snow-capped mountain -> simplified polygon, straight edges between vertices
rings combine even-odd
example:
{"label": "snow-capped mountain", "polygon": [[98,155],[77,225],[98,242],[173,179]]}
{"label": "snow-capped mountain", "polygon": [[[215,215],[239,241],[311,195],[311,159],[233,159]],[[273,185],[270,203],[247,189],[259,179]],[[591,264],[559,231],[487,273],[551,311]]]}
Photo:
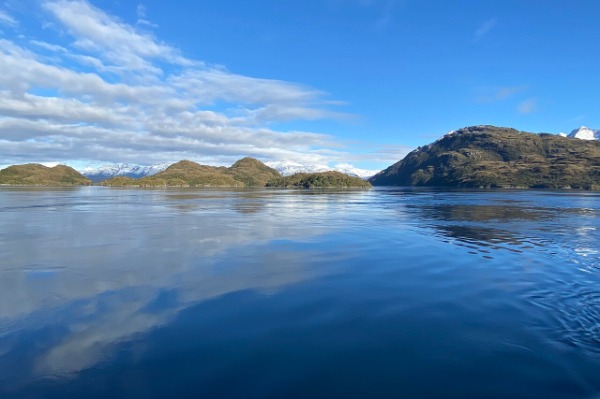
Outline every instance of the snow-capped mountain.
{"label": "snow-capped mountain", "polygon": [[264,163],[268,166],[275,169],[284,176],[288,176],[297,173],[316,173],[330,171],[336,171],[366,179],[374,175],[380,171],[378,170],[369,170],[356,168],[349,164],[338,164],[333,167],[331,167],[325,164],[302,164],[291,161],[271,161]]}
{"label": "snow-capped mountain", "polygon": [[98,168],[92,168],[84,169],[81,173],[90,179],[95,182],[101,181],[116,176],[124,176],[136,178],[153,175],[166,169],[171,163],[164,163],[147,166],[132,164],[119,163],[117,164],[105,165]]}
{"label": "snow-capped mountain", "polygon": [[305,165],[291,161],[269,161],[264,164],[276,170],[284,176],[292,175],[298,173],[312,173],[323,172],[328,171],[333,169],[323,164],[307,164]]}
{"label": "snow-capped mountain", "polygon": [[581,126],[581,127],[572,131],[567,137],[574,138],[576,138],[584,140],[600,140],[600,130],[596,130],[588,128],[584,126]]}

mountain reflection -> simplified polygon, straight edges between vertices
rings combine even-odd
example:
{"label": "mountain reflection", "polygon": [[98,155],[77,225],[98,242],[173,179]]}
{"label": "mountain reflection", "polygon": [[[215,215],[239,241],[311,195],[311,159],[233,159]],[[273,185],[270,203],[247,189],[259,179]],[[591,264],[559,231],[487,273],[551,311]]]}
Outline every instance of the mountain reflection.
{"label": "mountain reflection", "polygon": [[[437,197],[424,197],[425,201],[415,201],[407,204],[403,209],[424,224],[433,229],[439,236],[450,240],[456,244],[471,249],[470,254],[480,254],[486,258],[492,258],[495,250],[503,250],[518,253],[536,248],[543,251],[568,246],[570,250],[582,256],[594,256],[599,255],[590,240],[596,227],[588,226],[591,220],[600,219],[600,210],[576,207],[562,208],[541,207],[524,201],[493,200],[483,197],[476,201],[477,193],[472,193],[471,197],[456,196],[465,202],[445,203]],[[568,218],[572,224],[561,222]],[[565,240],[557,240],[561,235],[565,236]],[[583,225],[577,225],[578,220],[582,220]],[[532,230],[532,225],[537,227]]]}
{"label": "mountain reflection", "polygon": [[529,221],[539,221],[551,216],[548,210],[525,207],[507,203],[503,205],[469,205],[463,204],[426,206],[420,207],[421,211],[429,215],[429,217],[447,221],[461,221],[476,222],[499,221],[505,222],[522,220]]}

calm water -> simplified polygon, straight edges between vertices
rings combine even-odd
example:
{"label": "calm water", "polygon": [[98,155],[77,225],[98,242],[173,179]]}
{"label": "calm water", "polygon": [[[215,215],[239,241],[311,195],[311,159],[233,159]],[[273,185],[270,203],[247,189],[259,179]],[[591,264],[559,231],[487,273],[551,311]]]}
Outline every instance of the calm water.
{"label": "calm water", "polygon": [[69,190],[0,189],[0,398],[546,398],[600,398],[600,194],[575,192],[374,190],[335,192],[264,190],[123,190],[94,187]]}

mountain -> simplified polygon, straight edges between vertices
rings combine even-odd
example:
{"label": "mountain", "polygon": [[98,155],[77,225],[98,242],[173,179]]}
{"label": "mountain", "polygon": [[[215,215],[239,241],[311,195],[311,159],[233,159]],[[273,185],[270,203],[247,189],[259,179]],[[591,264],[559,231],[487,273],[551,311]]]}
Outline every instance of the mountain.
{"label": "mountain", "polygon": [[118,164],[106,165],[93,169],[86,169],[81,172],[82,174],[90,179],[94,182],[98,182],[116,176],[122,176],[136,178],[153,175],[166,169],[170,164],[166,163],[144,166],[135,164],[117,163]]}
{"label": "mountain", "polygon": [[433,143],[416,149],[410,153],[403,159],[372,177],[369,181],[374,185],[420,186],[473,187],[512,187],[589,189],[600,190],[600,141],[575,140],[551,134],[536,134],[518,131],[514,129],[490,126],[471,126],[449,133]]}
{"label": "mountain", "polygon": [[57,186],[90,185],[92,182],[73,168],[63,165],[59,165],[52,167],[48,167],[38,164],[25,164],[23,165],[16,165],[10,166],[4,169],[0,170],[0,184],[15,185],[28,185]]}
{"label": "mountain", "polygon": [[584,126],[581,126],[581,127],[572,131],[567,137],[572,138],[576,138],[584,140],[600,140],[600,130],[595,130],[588,128]]}
{"label": "mountain", "polygon": [[351,176],[355,176],[367,179],[378,172],[375,170],[369,170],[356,168],[348,164],[338,164],[333,167],[323,164],[302,164],[291,161],[270,161],[265,163],[272,168],[276,169],[282,176],[289,176],[298,173],[317,173],[331,171],[337,171]]}
{"label": "mountain", "polygon": [[271,179],[266,185],[268,187],[301,188],[367,188],[371,187],[371,184],[359,177],[351,176],[335,171],[328,171],[330,172],[310,173],[299,173],[289,176]]}
{"label": "mountain", "polygon": [[111,186],[172,187],[241,187],[264,186],[268,180],[282,176],[277,171],[252,158],[243,158],[235,163],[230,167],[218,167],[203,165],[187,160],[183,160],[170,166],[163,171],[151,176],[147,176],[137,179],[123,176],[119,176],[103,181],[101,185]]}
{"label": "mountain", "polygon": [[322,164],[302,164],[291,161],[270,161],[265,164],[277,170],[281,175],[285,176],[289,176],[298,173],[313,173],[326,172],[332,169],[326,165]]}

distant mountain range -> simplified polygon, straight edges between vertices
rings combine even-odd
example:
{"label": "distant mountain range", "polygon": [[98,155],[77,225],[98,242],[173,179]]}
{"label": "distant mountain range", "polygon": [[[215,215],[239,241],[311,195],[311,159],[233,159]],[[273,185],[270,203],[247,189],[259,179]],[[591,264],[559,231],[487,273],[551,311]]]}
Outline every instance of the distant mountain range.
{"label": "distant mountain range", "polygon": [[171,165],[168,163],[164,163],[147,166],[123,163],[117,163],[115,164],[105,165],[98,168],[89,168],[81,171],[82,174],[94,182],[99,182],[113,177],[120,176],[135,178],[139,178],[147,176],[150,176],[163,171]]}
{"label": "distant mountain range", "polygon": [[372,170],[356,168],[348,164],[338,164],[333,167],[323,164],[302,164],[291,161],[270,161],[265,163],[267,165],[275,169],[284,176],[290,176],[299,173],[317,173],[331,171],[341,172],[347,175],[359,177],[366,179],[372,176],[378,172],[378,170]]}

